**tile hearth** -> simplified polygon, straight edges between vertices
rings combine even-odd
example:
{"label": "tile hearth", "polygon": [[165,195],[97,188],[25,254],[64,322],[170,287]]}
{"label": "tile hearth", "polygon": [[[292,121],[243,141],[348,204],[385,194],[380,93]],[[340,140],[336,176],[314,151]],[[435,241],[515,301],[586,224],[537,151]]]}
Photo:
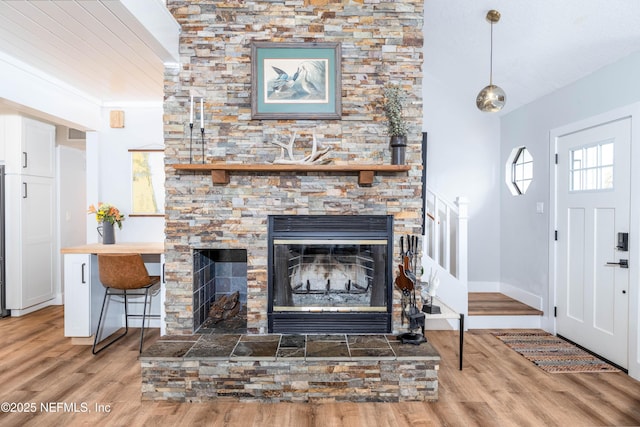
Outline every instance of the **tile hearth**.
{"label": "tile hearth", "polygon": [[142,392],[144,400],[164,400],[192,402],[220,399],[248,401],[408,401],[437,400],[439,355],[429,342],[420,345],[402,344],[392,335],[280,335],[213,334],[207,335],[165,336],[144,351],[140,358],[142,369]]}

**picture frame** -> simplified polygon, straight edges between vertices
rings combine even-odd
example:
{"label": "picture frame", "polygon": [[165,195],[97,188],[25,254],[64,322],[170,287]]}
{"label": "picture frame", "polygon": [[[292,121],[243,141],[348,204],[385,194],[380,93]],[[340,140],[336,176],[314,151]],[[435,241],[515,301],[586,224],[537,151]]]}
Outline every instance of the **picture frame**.
{"label": "picture frame", "polygon": [[321,42],[297,43],[254,42],[251,45],[251,119],[308,119],[317,120],[341,119],[341,43],[327,43]]}
{"label": "picture frame", "polygon": [[131,212],[128,216],[164,216],[164,207],[165,203],[164,184],[165,179],[164,164],[164,149],[143,149],[129,149],[131,160]]}

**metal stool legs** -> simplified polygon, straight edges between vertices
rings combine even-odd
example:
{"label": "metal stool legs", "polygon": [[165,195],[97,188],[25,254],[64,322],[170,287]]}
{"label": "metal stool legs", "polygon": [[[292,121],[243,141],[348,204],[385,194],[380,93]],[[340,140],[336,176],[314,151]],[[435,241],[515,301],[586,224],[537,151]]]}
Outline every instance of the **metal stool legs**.
{"label": "metal stool legs", "polygon": [[145,324],[146,316],[146,312],[148,295],[149,287],[145,287],[144,301],[142,319],[141,331],[140,342],[139,353],[143,352],[142,351],[144,336]]}
{"label": "metal stool legs", "polygon": [[[130,315],[128,312],[127,295],[135,295],[139,296],[143,295],[142,293],[135,293],[130,290],[128,294],[126,290],[117,290],[117,292],[112,292],[113,288],[106,287],[98,324],[92,349],[93,355],[97,354],[125,336],[128,332],[128,317],[142,317],[141,335],[140,340],[139,353],[141,353],[143,345],[145,324],[148,317],[153,318],[160,317],[157,315],[147,315],[147,308],[149,293],[149,291],[154,285],[150,285],[140,289],[144,291],[143,315]],[[125,331],[114,338],[109,340],[110,341],[99,348],[96,348],[101,336],[103,317],[104,317],[107,300],[112,295],[118,295],[123,296],[124,300],[125,322]]]}

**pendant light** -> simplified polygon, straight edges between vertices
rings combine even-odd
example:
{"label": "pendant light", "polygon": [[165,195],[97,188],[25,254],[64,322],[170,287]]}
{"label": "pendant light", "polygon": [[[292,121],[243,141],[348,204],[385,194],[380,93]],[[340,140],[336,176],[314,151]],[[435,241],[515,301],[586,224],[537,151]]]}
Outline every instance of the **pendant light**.
{"label": "pendant light", "polygon": [[485,112],[498,112],[503,108],[506,102],[506,95],[503,89],[493,84],[492,79],[492,68],[493,46],[493,24],[499,22],[501,15],[497,10],[489,10],[485,18],[491,23],[491,37],[490,60],[490,78],[489,85],[481,90],[477,97],[476,102],[478,109]]}

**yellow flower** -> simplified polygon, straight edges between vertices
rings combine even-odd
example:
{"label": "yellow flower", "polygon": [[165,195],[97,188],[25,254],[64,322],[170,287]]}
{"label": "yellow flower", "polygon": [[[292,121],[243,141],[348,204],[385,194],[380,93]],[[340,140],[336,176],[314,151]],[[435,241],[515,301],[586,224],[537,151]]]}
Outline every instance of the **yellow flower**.
{"label": "yellow flower", "polygon": [[125,219],[124,215],[122,215],[116,207],[106,203],[99,202],[97,209],[93,204],[89,206],[88,210],[88,214],[96,214],[96,221],[100,223],[107,222],[111,224],[117,224],[120,229],[122,228],[122,223]]}

